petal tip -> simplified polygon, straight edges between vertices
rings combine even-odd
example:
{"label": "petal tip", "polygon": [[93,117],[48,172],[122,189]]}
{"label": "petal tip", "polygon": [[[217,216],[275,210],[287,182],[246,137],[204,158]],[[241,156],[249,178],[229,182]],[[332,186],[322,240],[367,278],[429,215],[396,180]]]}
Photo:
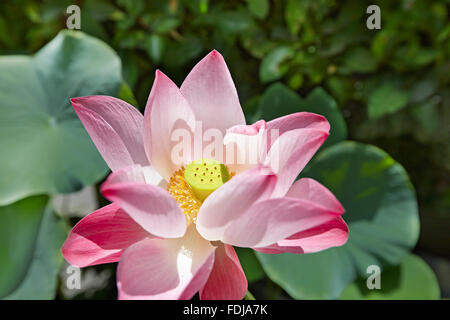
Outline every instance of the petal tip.
{"label": "petal tip", "polygon": [[85,108],[89,108],[89,106],[85,103],[92,101],[92,98],[100,97],[101,98],[103,96],[98,96],[92,95],[94,96],[88,96],[74,97],[70,98],[70,101],[74,109]]}
{"label": "petal tip", "polygon": [[[161,70],[157,69],[155,72],[155,76],[153,84],[153,87],[167,86],[172,87],[176,87],[178,88],[174,82],[163,72]],[[152,93],[151,91],[150,95]]]}
{"label": "petal tip", "polygon": [[159,69],[158,68],[155,72],[155,83],[158,80],[170,80],[170,78],[163,72]]}
{"label": "petal tip", "polygon": [[208,58],[220,61],[224,61],[224,59],[221,53],[215,49],[214,49],[204,58]]}
{"label": "petal tip", "polygon": [[337,200],[338,206],[338,211],[340,215],[343,215],[346,211],[345,209],[339,200]]}
{"label": "petal tip", "polygon": [[113,173],[112,175],[111,173],[101,185],[99,190],[102,195],[106,198],[108,199],[108,197],[114,193]]}
{"label": "petal tip", "polygon": [[74,98],[70,98],[70,103],[71,101],[72,106],[75,110],[80,107],[81,107],[81,101],[82,97],[72,97]]}
{"label": "petal tip", "polygon": [[69,241],[71,235],[70,233],[68,237],[65,241],[60,250],[62,255],[66,261],[68,263],[73,266],[80,267],[84,267],[81,265],[76,263],[71,257],[71,251]]}
{"label": "petal tip", "polygon": [[211,56],[222,56],[219,51],[218,51],[215,49],[213,49],[210,53]]}
{"label": "petal tip", "polygon": [[114,195],[114,188],[112,188],[110,183],[107,181],[105,181],[100,187],[100,193],[107,199],[111,201],[109,198]]}

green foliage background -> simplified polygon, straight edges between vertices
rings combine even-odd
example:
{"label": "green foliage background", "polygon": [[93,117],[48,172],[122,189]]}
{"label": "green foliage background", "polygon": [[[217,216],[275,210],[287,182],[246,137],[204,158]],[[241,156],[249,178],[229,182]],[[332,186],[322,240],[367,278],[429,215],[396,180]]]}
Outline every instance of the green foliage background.
{"label": "green foliage background", "polygon": [[[332,114],[332,128],[338,128],[329,145],[346,139],[375,145],[386,151],[405,168],[417,193],[421,227],[420,236],[415,252],[450,258],[450,137],[450,27],[449,18],[450,2],[445,0],[387,0],[383,1],[291,0],[282,1],[256,0],[173,0],[165,1],[121,0],[111,1],[20,0],[0,2],[0,55],[34,54],[66,27],[66,8],[74,3],[81,7],[81,31],[104,41],[116,51],[122,61],[122,73],[126,84],[121,87],[120,96],[143,110],[152,84],[155,69],[160,68],[179,85],[197,61],[211,50],[216,49],[223,54],[233,76],[248,122],[261,118],[269,119],[292,111],[272,107],[271,97],[283,90],[283,98],[294,95],[284,106],[291,104],[306,110],[318,101],[323,112]],[[260,285],[264,274],[254,257],[244,251],[239,255],[251,265],[246,276],[255,281],[255,290],[263,292],[261,297],[282,297],[281,289],[271,281]],[[366,25],[366,7],[375,3],[381,7],[381,30],[367,30]],[[343,294],[347,297],[359,287],[355,284]],[[449,283],[441,280],[441,290],[449,290]]]}

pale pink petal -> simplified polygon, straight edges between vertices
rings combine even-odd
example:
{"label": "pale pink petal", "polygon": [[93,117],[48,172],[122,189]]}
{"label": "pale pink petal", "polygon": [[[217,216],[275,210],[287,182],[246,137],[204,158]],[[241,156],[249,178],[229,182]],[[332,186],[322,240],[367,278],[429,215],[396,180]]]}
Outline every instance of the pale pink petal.
{"label": "pale pink petal", "polygon": [[331,211],[326,208],[307,200],[291,198],[274,198],[257,202],[238,218],[233,220],[227,227],[223,234],[221,241],[228,244],[243,247],[263,247],[277,242],[294,234],[320,225],[336,218],[339,214]]}
{"label": "pale pink petal", "polygon": [[323,143],[328,136],[328,132],[316,129],[307,129],[296,129],[283,133],[273,144],[269,151],[265,164],[271,168],[277,175],[277,185],[272,196],[275,197],[281,197],[285,195],[301,171]]}
{"label": "pale pink petal", "polygon": [[[154,83],[146,106],[144,118],[145,146],[145,150],[148,156],[151,160],[152,166],[160,175],[168,181],[173,173],[183,165],[191,161],[191,147],[193,144],[193,135],[195,128],[195,117],[188,103],[181,93],[179,89],[168,77],[158,70],[156,71]],[[178,153],[176,146],[181,144],[185,148],[185,152]]]}
{"label": "pale pink petal", "polygon": [[303,253],[312,253],[321,251],[333,247],[341,246],[347,242],[349,231],[347,225],[341,217],[336,217],[336,218],[316,227],[302,231],[276,243],[262,248],[253,248],[256,250],[265,253],[273,254],[286,252],[302,254]]}
{"label": "pale pink petal", "polygon": [[212,128],[221,130],[223,136],[227,129],[233,126],[245,124],[244,114],[240,105],[236,89],[226,64],[221,54],[214,50],[199,62],[191,71],[184,81],[181,87],[181,91],[188,101],[198,121],[202,121],[204,130]]}
{"label": "pale pink petal", "polygon": [[269,148],[276,139],[271,139],[272,136],[277,137],[288,131],[296,129],[308,128],[313,129],[317,129],[322,131],[329,132],[330,128],[330,125],[326,118],[321,115],[316,114],[307,112],[299,112],[280,117],[272,120],[267,123],[268,139]]}
{"label": "pale pink petal", "polygon": [[170,238],[180,237],[185,233],[186,227],[186,219],[177,202],[167,191],[159,187],[146,183],[145,172],[141,166],[134,166],[125,168],[111,174],[102,186],[101,191],[105,197],[119,206],[123,209],[138,223],[146,230],[152,234],[159,237]]}
{"label": "pale pink petal", "polygon": [[331,191],[330,191],[324,186],[315,180],[310,178],[301,178],[293,184],[287,193],[285,197],[290,197],[308,200],[316,203],[321,205],[338,214],[343,214],[345,210],[344,209],[341,204]]}
{"label": "pale pink petal", "polygon": [[132,219],[121,209],[116,204],[110,204],[93,212],[78,222],[72,230],[62,247],[62,253],[66,260],[71,264],[80,267],[119,261],[120,256],[125,249],[131,245],[147,237],[153,237]]}
{"label": "pale pink petal", "polygon": [[178,299],[189,299],[206,283],[214,264],[214,257],[215,247],[201,237],[195,230],[195,226],[191,226],[184,237],[176,239],[147,239],[133,245],[124,252],[119,263],[117,273],[117,283],[119,294],[119,299],[163,299],[167,300]]}
{"label": "pale pink petal", "polygon": [[269,197],[273,190],[276,180],[275,176],[266,172],[263,168],[258,167],[246,171],[234,177],[216,190],[205,200],[200,208],[197,218],[197,228],[200,234],[206,239],[213,241],[221,239],[227,226],[246,212],[249,207],[258,201]]}
{"label": "pale pink petal", "polygon": [[232,172],[239,173],[262,164],[267,153],[266,142],[267,127],[264,120],[261,120],[251,125],[239,125],[228,129],[223,142],[225,146],[225,163]]}
{"label": "pale pink petal", "polygon": [[86,97],[71,98],[71,102],[76,112],[97,148],[110,168],[114,171],[126,166],[135,164],[146,165],[150,165],[145,153],[143,139],[143,116],[136,108],[121,100],[113,97],[105,96],[88,96]]}
{"label": "pale pink petal", "polygon": [[247,280],[236,253],[232,246],[225,244],[220,244],[216,249],[214,262],[214,266],[206,283],[200,290],[200,300],[242,300],[246,293],[247,289]]}
{"label": "pale pink petal", "polygon": [[334,219],[315,227],[305,230],[297,232],[293,235],[274,244],[261,248],[253,248],[256,250],[266,253],[281,253],[285,252],[298,253],[308,253],[320,251],[328,248],[342,245],[347,241],[348,235],[348,227],[339,215],[343,214],[345,210],[333,194],[325,187],[315,180],[308,178],[302,178],[295,182],[287,192],[286,197],[307,200],[323,207],[337,215]]}

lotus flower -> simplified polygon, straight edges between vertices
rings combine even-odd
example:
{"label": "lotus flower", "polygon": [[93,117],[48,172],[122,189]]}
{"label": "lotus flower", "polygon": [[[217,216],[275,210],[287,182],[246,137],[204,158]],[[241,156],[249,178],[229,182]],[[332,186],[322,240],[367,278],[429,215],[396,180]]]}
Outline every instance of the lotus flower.
{"label": "lotus flower", "polygon": [[[345,244],[349,230],[341,217],[345,210],[330,191],[314,180],[307,178],[296,180],[297,176],[328,136],[330,127],[326,119],[316,114],[300,112],[266,122],[262,120],[247,126],[235,87],[223,57],[217,51],[213,51],[196,65],[179,88],[166,76],[158,70],[143,116],[137,109],[123,101],[109,96],[90,96],[71,99],[72,105],[97,148],[112,171],[100,190],[112,203],[86,216],[74,227],[61,249],[65,259],[73,265],[82,267],[118,261],[117,282],[119,299],[190,299],[198,292],[201,299],[243,299],[247,290],[247,281],[233,246],[250,248],[265,253],[310,253]],[[201,139],[200,129],[214,133],[215,141],[220,147],[208,157],[204,156],[208,144]],[[181,161],[174,161],[174,150],[179,147],[173,136],[176,131],[189,133],[183,144],[189,146],[182,152]],[[256,156],[249,160],[249,146],[256,147]],[[191,152],[196,144],[200,154]],[[275,137],[268,132],[278,132]]]}

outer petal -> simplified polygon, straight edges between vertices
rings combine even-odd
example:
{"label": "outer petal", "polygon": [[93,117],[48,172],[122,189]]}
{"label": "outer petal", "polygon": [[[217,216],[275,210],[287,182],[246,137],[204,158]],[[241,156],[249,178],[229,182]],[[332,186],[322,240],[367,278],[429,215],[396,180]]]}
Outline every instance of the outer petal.
{"label": "outer petal", "polygon": [[288,131],[296,129],[304,129],[302,128],[316,129],[327,132],[330,130],[330,125],[325,117],[317,114],[306,112],[300,112],[291,114],[281,117],[272,120],[267,123],[268,139],[268,146],[270,147],[275,140],[271,140],[271,134],[273,130],[277,130],[277,132],[274,132],[274,136],[279,136]]}
{"label": "outer petal", "polygon": [[341,217],[336,217],[336,218],[318,226],[295,234],[283,240],[281,240],[274,244],[263,248],[253,248],[256,250],[261,252],[274,254],[287,252],[292,253],[312,253],[324,250],[333,247],[340,246],[346,243],[349,231],[347,225]]}
{"label": "outer petal", "polygon": [[139,166],[131,166],[123,169],[111,174],[102,186],[101,190],[105,197],[119,206],[123,209],[138,223],[146,230],[156,236],[168,238],[180,237],[186,232],[186,219],[175,199],[165,190],[161,188],[147,183],[145,175],[145,170]]}
{"label": "outer petal", "polygon": [[247,281],[237,255],[233,247],[225,244],[220,244],[216,249],[214,264],[214,266],[206,284],[200,289],[200,299],[205,300],[241,300],[245,296],[247,289]]}
{"label": "outer petal", "polygon": [[200,208],[197,218],[197,228],[200,234],[206,239],[213,241],[220,240],[227,226],[246,212],[249,207],[257,201],[268,198],[273,190],[276,180],[275,176],[266,172],[261,168],[257,167],[246,171],[233,178],[208,196]]}
{"label": "outer petal", "polygon": [[224,135],[226,130],[232,126],[245,124],[245,120],[243,112],[239,102],[238,95],[229,71],[221,54],[214,50],[199,62],[192,70],[186,78],[181,87],[181,91],[188,101],[191,106],[197,120],[202,121],[204,129],[214,128],[221,130]]}
{"label": "outer petal", "polygon": [[201,237],[192,225],[183,238],[175,239],[147,239],[137,243],[126,250],[122,256],[118,266],[117,277],[117,283],[119,294],[119,299],[190,299],[206,282],[213,267],[215,247]]}
{"label": "outer petal", "polygon": [[321,205],[327,208],[331,211],[337,214],[343,214],[345,211],[341,204],[331,191],[330,191],[324,186],[315,180],[310,178],[302,178],[295,182],[291,187],[285,196],[295,198],[308,200]]}
{"label": "outer petal", "polygon": [[277,175],[278,180],[277,184],[272,197],[280,197],[284,196],[298,175],[312,157],[328,136],[328,132],[315,129],[295,129],[284,133],[275,141],[269,151],[266,161],[266,165],[270,166]]}
{"label": "outer petal", "polygon": [[[284,252],[299,253],[308,253],[320,251],[328,248],[342,245],[347,241],[348,235],[348,228],[343,219],[339,215],[336,218],[318,226],[297,233],[272,245],[262,248],[256,248],[254,249],[266,253],[280,253]],[[302,178],[295,183],[289,190],[286,197],[308,200],[324,207],[338,215],[344,214],[344,209],[340,203],[330,191],[318,182],[309,178]]]}
{"label": "outer petal", "polygon": [[267,153],[267,135],[267,127],[264,120],[261,120],[251,125],[239,125],[228,129],[224,139],[225,151],[225,162],[232,172],[239,173],[262,164],[263,163]]}
{"label": "outer petal", "polygon": [[78,222],[69,235],[62,248],[62,253],[65,258],[70,264],[81,267],[118,261],[123,251],[131,245],[147,237],[153,237],[143,229],[121,209],[116,204],[111,204],[93,212]]}
{"label": "outer petal", "polygon": [[[168,77],[157,69],[154,82],[147,104],[144,117],[145,145],[145,149],[154,169],[163,177],[168,181],[173,172],[177,170],[183,164],[190,162],[191,157],[195,127],[195,117],[188,103],[181,93],[179,89]],[[175,149],[175,145],[183,142],[184,152],[181,156],[172,153]],[[183,134],[181,139],[177,134],[180,133]],[[183,140],[186,136],[187,141]]]}
{"label": "outer petal", "polygon": [[234,220],[226,229],[221,240],[222,242],[233,245],[243,247],[264,247],[286,238],[298,232],[313,228],[336,218],[336,213],[332,212],[328,209],[306,200],[290,198],[274,198],[258,202],[237,219]]}
{"label": "outer petal", "polygon": [[85,97],[72,98],[71,101],[74,108],[79,117],[97,148],[110,168],[115,171],[123,167],[135,164],[150,165],[144,150],[143,135],[143,116],[136,108],[121,100],[113,97],[105,96],[89,96]]}

